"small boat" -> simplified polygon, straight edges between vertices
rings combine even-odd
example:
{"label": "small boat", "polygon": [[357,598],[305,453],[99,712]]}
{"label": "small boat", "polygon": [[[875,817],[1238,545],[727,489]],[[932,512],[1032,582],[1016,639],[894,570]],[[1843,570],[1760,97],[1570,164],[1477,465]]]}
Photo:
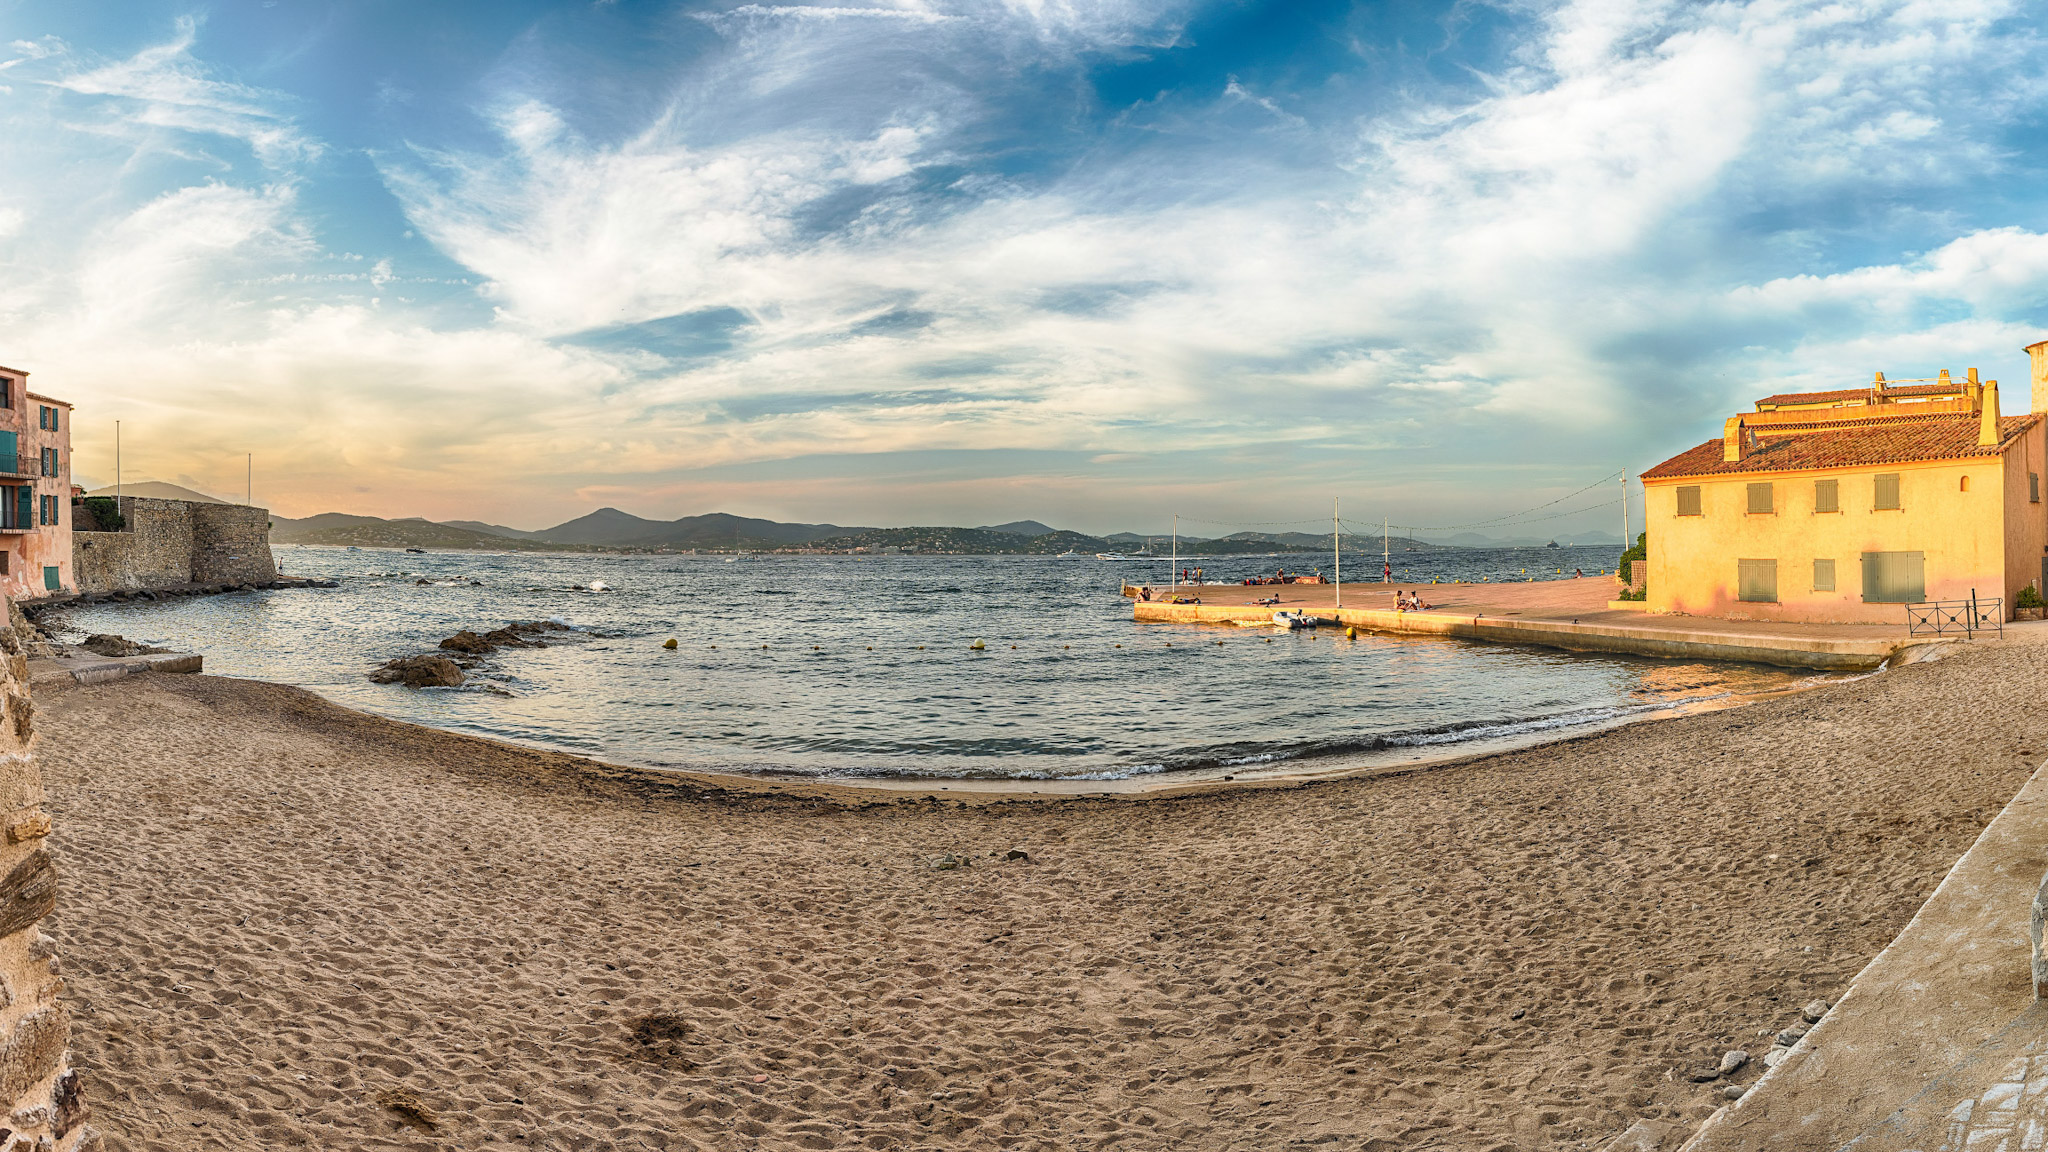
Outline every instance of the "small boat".
{"label": "small boat", "polygon": [[1548,548],[1559,548],[1560,546],[1554,539],[1545,546]]}
{"label": "small boat", "polygon": [[1096,553],[1097,560],[1115,562],[1140,561],[1153,561],[1169,559],[1147,552],[1141,552],[1130,554],[1126,554],[1118,552]]}
{"label": "small boat", "polygon": [[415,547],[409,547],[404,550],[409,553],[420,554],[426,554],[426,549]]}
{"label": "small boat", "polygon": [[1320,623],[1319,618],[1310,614],[1298,611],[1280,611],[1273,614],[1272,621],[1274,626],[1290,630],[1313,629]]}
{"label": "small boat", "polygon": [[1061,559],[1083,559],[1086,555],[1071,549],[1063,553],[1057,554],[1056,558]]}

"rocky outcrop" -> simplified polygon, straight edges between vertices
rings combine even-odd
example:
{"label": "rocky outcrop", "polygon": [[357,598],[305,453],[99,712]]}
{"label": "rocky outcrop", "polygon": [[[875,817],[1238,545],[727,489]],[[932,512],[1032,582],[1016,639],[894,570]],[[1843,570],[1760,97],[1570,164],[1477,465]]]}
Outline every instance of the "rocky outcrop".
{"label": "rocky outcrop", "polygon": [[113,657],[169,653],[170,649],[155,647],[125,638],[117,634],[92,634],[79,646],[96,655]]}
{"label": "rocky outcrop", "polygon": [[435,655],[423,655],[389,661],[369,675],[373,682],[382,684],[401,683],[410,688],[443,687],[458,687],[466,680],[461,667],[446,657]]}

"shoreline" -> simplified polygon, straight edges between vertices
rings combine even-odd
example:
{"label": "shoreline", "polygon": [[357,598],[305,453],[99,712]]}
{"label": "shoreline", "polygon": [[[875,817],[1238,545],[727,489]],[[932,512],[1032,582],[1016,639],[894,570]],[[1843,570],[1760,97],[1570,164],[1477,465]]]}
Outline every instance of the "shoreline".
{"label": "shoreline", "polygon": [[[145,676],[36,694],[63,894],[55,924],[79,1022],[75,1044],[110,1151],[163,1146],[804,1148],[1049,1150],[1077,1145],[1232,1152],[1284,1140],[1461,1148],[1597,1146],[1637,1121],[1694,1125],[1726,1100],[1688,1074],[1784,1025],[1805,1001],[1836,997],[2031,773],[2048,734],[2030,687],[2048,672],[2048,645],[2002,644],[1773,699],[1377,776],[1180,789],[1148,798],[989,796],[768,782],[634,769],[356,712],[303,689],[212,676]],[[444,1126],[426,1135],[380,1102],[402,1088]]]}

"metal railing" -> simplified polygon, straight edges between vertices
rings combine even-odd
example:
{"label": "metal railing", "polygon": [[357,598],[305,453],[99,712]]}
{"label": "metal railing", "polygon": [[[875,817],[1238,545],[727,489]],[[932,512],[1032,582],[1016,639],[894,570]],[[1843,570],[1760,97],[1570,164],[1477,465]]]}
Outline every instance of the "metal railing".
{"label": "metal railing", "polygon": [[2003,598],[1981,598],[1974,596],[1963,600],[1908,603],[1906,607],[1909,635],[1933,634],[1938,635],[1961,634],[1970,639],[1978,632],[1990,632],[2002,637],[2005,612]]}
{"label": "metal railing", "polygon": [[33,477],[42,475],[42,462],[39,457],[24,455],[0,455],[0,476],[13,477]]}

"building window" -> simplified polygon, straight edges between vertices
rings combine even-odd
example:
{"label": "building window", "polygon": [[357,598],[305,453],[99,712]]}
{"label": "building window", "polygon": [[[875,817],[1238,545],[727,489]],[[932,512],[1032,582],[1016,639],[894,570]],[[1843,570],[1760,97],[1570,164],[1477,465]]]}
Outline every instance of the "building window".
{"label": "building window", "polygon": [[1835,561],[1831,559],[1814,559],[1813,564],[1813,591],[1836,591],[1836,578]]}
{"label": "building window", "polygon": [[0,377],[0,408],[13,409],[13,388],[14,382],[12,378]]}
{"label": "building window", "polygon": [[1745,602],[1778,602],[1776,559],[1738,559],[1738,598]]}
{"label": "building window", "polygon": [[41,453],[42,459],[42,475],[46,477],[59,477],[59,457],[58,450],[54,448],[44,448]]}
{"label": "building window", "polygon": [[1676,489],[1677,507],[1677,516],[1701,516],[1701,487],[1695,486],[1681,486]]}
{"label": "building window", "polygon": [[1874,476],[1874,510],[1897,510],[1901,509],[1900,496],[1900,476],[1896,473],[1878,474]]}
{"label": "building window", "polygon": [[1774,513],[1774,487],[1772,483],[1765,482],[1747,484],[1747,512],[1753,515],[1768,515]]}
{"label": "building window", "polygon": [[1970,485],[1970,478],[1966,475],[1960,477],[1959,482],[1959,491],[1968,493]]}
{"label": "building window", "polygon": [[39,495],[38,500],[39,523],[44,526],[54,526],[58,524],[59,508],[58,497],[49,495]]}
{"label": "building window", "polygon": [[2040,482],[2040,474],[2029,472],[2030,503],[2041,503]]}
{"label": "building window", "polygon": [[1863,601],[1869,603],[1910,603],[1923,601],[1925,597],[1924,576],[1924,552],[1866,552],[1862,554]]}
{"label": "building window", "polygon": [[4,551],[0,551],[0,577],[9,574],[9,570],[11,553]]}
{"label": "building window", "polygon": [[43,570],[45,590],[53,592],[62,590],[60,569],[58,566],[44,566]]}
{"label": "building window", "polygon": [[48,406],[39,406],[39,427],[44,430],[51,431],[59,431],[58,409]]}
{"label": "building window", "polygon": [[1820,480],[1815,482],[1815,504],[1814,509],[1816,513],[1836,513],[1840,511],[1839,500],[1839,480]]}

